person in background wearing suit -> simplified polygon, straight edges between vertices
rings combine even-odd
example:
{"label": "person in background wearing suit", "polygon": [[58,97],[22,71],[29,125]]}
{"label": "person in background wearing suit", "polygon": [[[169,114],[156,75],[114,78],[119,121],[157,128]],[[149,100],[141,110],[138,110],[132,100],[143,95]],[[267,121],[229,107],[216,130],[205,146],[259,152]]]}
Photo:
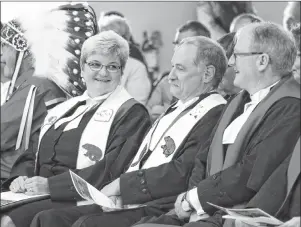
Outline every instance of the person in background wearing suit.
{"label": "person in background wearing suit", "polygon": [[1,218],[1,226],[8,226],[25,227],[29,226],[34,216],[42,210],[61,207],[80,205],[82,199],[78,194],[73,184],[69,171],[70,169],[95,187],[101,189],[104,185],[120,176],[136,154],[137,149],[150,125],[150,119],[146,108],[131,97],[124,87],[120,85],[122,76],[129,54],[129,47],[127,41],[113,31],[106,31],[93,36],[84,42],[81,52],[80,64],[83,78],[87,87],[86,92],[82,95],[68,100],[52,109],[45,118],[39,138],[39,144],[22,154],[14,165],[9,179],[3,184],[13,192],[30,194],[28,195],[50,194],[50,199],[29,203],[8,211],[5,216]]}
{"label": "person in background wearing suit", "polygon": [[[140,146],[136,155],[127,171],[114,181],[105,186],[101,191],[119,204],[142,204],[147,205],[136,209],[108,212],[97,205],[93,205],[68,209],[61,209],[46,211],[37,215],[32,223],[32,227],[65,226],[85,226],[128,227],[138,221],[145,216],[156,216],[165,213],[173,207],[177,194],[187,190],[189,177],[194,166],[195,158],[198,152],[201,151],[202,160],[206,161],[207,153],[200,148],[206,146],[209,138],[218,120],[226,102],[224,98],[215,91],[227,67],[227,58],[223,49],[218,43],[206,37],[197,36],[183,39],[175,49],[172,61],[172,69],[168,77],[171,87],[171,93],[179,99],[176,103],[172,104],[153,125]],[[207,165],[202,162],[202,169]]]}

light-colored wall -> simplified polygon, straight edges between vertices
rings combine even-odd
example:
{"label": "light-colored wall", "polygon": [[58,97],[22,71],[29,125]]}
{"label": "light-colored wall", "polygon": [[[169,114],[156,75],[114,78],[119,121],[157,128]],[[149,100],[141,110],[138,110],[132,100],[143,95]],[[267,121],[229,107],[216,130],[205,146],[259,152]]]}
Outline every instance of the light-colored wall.
{"label": "light-colored wall", "polygon": [[106,11],[113,10],[121,12],[130,22],[130,23],[135,41],[141,44],[143,40],[143,31],[147,30],[149,35],[153,30],[157,30],[161,31],[163,44],[160,55],[160,64],[161,72],[168,70],[170,67],[170,63],[173,52],[173,46],[172,42],[175,34],[176,28],[188,20],[196,20],[196,10],[197,2],[88,2],[95,10],[98,17],[101,11]]}
{"label": "light-colored wall", "polygon": [[[161,72],[168,70],[170,67],[170,62],[173,52],[173,47],[172,43],[175,33],[177,27],[189,20],[196,20],[197,18],[196,12],[197,2],[89,2],[96,12],[97,16],[99,16],[101,11],[115,10],[124,14],[127,19],[131,22],[132,32],[135,40],[141,44],[143,39],[143,31],[147,30],[149,34],[154,30],[158,30],[161,31],[163,42],[163,47],[161,48],[160,61]],[[282,15],[286,2],[254,2],[254,5],[257,10],[259,16],[266,20],[272,21],[277,23],[282,24]]]}
{"label": "light-colored wall", "polygon": [[282,25],[282,17],[284,9],[285,8],[287,3],[286,1],[272,2],[261,1],[259,2],[253,2],[253,4],[255,7],[257,11],[257,14],[265,20],[277,23],[281,25]]}

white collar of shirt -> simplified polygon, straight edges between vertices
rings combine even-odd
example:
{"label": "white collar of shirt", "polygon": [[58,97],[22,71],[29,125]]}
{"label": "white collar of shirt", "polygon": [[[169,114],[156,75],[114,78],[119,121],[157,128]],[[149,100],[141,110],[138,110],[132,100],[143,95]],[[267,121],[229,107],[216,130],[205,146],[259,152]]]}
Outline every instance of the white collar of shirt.
{"label": "white collar of shirt", "polygon": [[77,128],[82,119],[83,115],[90,110],[95,106],[102,102],[102,101],[107,99],[112,93],[112,92],[99,96],[92,98],[88,95],[87,90],[81,97],[79,101],[86,101],[86,104],[78,107],[71,116],[63,118],[59,120],[55,123],[55,129],[56,129],[61,125],[66,122],[69,122],[66,126],[64,130],[65,131],[67,131],[71,129]]}
{"label": "white collar of shirt", "polygon": [[198,97],[194,97],[196,98],[193,98],[185,102],[184,102],[180,100],[178,100],[178,102],[172,107],[175,108],[181,108],[183,110],[185,109],[197,100],[200,98]]}
{"label": "white collar of shirt", "polygon": [[267,95],[272,87],[276,85],[279,81],[278,81],[273,84],[269,86],[258,91],[252,95],[250,95],[251,102],[245,104],[244,108],[244,112],[246,111],[248,107],[254,104],[257,104],[263,100]]}
{"label": "white collar of shirt", "polygon": [[86,90],[82,96],[81,102],[82,101],[86,101],[86,105],[94,105],[102,101],[103,100],[107,99],[113,92],[108,93],[103,95],[92,98],[88,95],[87,91]]}
{"label": "white collar of shirt", "polygon": [[261,101],[267,96],[270,91],[271,88],[276,85],[279,81],[278,81],[273,84],[257,92],[252,95],[250,95],[251,102],[245,104],[244,108],[244,112],[229,124],[228,126],[225,130],[223,136],[223,144],[232,144],[234,143],[237,136],[243,126],[252,112]]}

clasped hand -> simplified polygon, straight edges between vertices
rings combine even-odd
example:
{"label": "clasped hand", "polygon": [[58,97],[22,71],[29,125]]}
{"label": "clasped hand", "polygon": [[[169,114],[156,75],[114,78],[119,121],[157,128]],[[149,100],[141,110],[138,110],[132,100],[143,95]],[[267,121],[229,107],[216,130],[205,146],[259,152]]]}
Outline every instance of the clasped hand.
{"label": "clasped hand", "polygon": [[49,191],[48,179],[43,177],[37,176],[29,178],[26,176],[20,176],[13,180],[9,187],[9,188],[12,192],[19,193],[24,193],[27,195],[34,195],[47,194],[51,191]]}
{"label": "clasped hand", "polygon": [[[104,187],[101,191],[104,194],[110,198],[118,208],[122,208],[122,199],[120,195],[121,195],[120,190],[120,178],[118,178],[112,182]],[[114,210],[109,208],[103,207],[103,211],[108,212],[109,212]]]}
{"label": "clasped hand", "polygon": [[183,220],[189,218],[191,214],[191,212],[187,212],[183,210],[182,205],[183,198],[186,192],[183,193],[179,195],[178,196],[174,206],[175,206],[175,212],[179,219]]}

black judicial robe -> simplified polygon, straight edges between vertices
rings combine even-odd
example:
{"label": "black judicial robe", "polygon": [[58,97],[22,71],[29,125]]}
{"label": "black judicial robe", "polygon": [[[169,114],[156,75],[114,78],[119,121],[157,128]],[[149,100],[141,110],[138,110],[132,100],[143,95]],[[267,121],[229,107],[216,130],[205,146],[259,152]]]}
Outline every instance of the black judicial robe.
{"label": "black judicial robe", "polygon": [[[84,169],[76,170],[77,153],[81,135],[85,127],[93,115],[97,108],[85,113],[78,127],[78,128],[63,132],[63,128],[68,124],[64,123],[55,130],[53,126],[46,132],[41,141],[37,175],[48,178],[51,200],[54,203],[43,201],[25,205],[17,208],[8,213],[17,226],[28,226],[35,214],[42,210],[47,209],[75,205],[75,202],[83,200],[78,194],[74,187],[68,170],[71,169],[84,179],[97,188],[101,188],[109,182],[117,178],[126,168],[135,155],[144,136],[150,126],[150,117],[145,107],[132,99],[124,103],[119,110],[123,109],[124,112],[121,118],[114,118],[110,131],[104,158],[100,161],[93,165]],[[16,162],[12,170],[10,178],[6,181],[4,186],[8,187],[10,182],[18,176],[34,176],[34,163],[36,147],[31,146]],[[123,106],[128,106],[125,112]],[[134,104],[129,105],[129,102],[134,102]],[[61,201],[61,206],[56,203]],[[71,115],[75,108],[69,114]]]}
{"label": "black judicial robe", "polygon": [[23,143],[18,150],[15,150],[16,142],[22,117],[25,104],[31,85],[35,85],[37,87],[37,91],[35,95],[34,103],[33,118],[32,122],[30,143],[34,143],[38,137],[40,129],[48,110],[66,99],[65,93],[53,82],[45,78],[33,76],[32,77],[33,69],[20,75],[15,85],[19,85],[17,89],[13,93],[10,99],[5,103],[1,107],[1,173],[1,178],[5,179],[9,177],[13,164],[17,159],[25,150]]}

